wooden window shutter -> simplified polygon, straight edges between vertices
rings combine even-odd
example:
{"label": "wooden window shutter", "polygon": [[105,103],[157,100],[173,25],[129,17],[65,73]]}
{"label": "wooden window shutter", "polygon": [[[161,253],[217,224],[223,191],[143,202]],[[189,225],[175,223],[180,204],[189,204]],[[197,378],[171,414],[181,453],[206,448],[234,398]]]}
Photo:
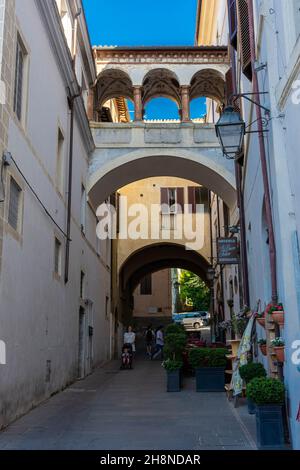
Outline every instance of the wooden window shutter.
{"label": "wooden window shutter", "polygon": [[161,205],[162,213],[164,214],[168,214],[169,212],[169,210],[167,206],[169,205],[168,192],[168,188],[161,188]]}
{"label": "wooden window shutter", "polygon": [[181,213],[184,213],[184,188],[177,188],[177,203],[180,207],[181,209]]}
{"label": "wooden window shutter", "polygon": [[239,25],[240,44],[241,50],[241,59],[243,73],[251,82],[252,78],[251,50],[250,39],[250,26],[249,17],[248,0],[237,0],[238,9]]}
{"label": "wooden window shutter", "polygon": [[189,206],[189,211],[190,213],[194,213],[196,212],[196,208],[195,191],[195,187],[188,187],[188,203],[190,207]]}
{"label": "wooden window shutter", "polygon": [[229,29],[230,43],[236,50],[237,48],[237,9],[236,0],[228,0],[228,9]]}
{"label": "wooden window shutter", "polygon": [[[226,74],[225,77],[226,96],[227,104],[231,104],[233,104],[234,108],[234,110],[240,113],[241,111],[240,103],[240,99],[234,99],[234,102],[232,102],[232,95],[234,94],[235,90],[234,84],[233,81],[233,77],[232,68],[230,68]],[[231,103],[230,102],[230,97],[231,99]]]}

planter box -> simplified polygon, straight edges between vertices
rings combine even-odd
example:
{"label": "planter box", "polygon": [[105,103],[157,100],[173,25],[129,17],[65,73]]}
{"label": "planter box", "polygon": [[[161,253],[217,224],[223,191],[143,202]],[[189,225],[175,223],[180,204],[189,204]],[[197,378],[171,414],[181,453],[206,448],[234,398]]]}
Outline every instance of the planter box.
{"label": "planter box", "polygon": [[225,371],[224,367],[207,367],[205,368],[196,368],[196,392],[225,392]]}
{"label": "planter box", "polygon": [[248,412],[250,415],[254,415],[256,412],[256,406],[254,402],[249,398],[247,396],[247,400]]}
{"label": "planter box", "polygon": [[259,450],[279,450],[285,448],[284,441],[283,412],[282,405],[256,405],[256,421],[257,443]]}
{"label": "planter box", "polygon": [[172,371],[167,371],[167,392],[178,392],[180,391],[181,379],[181,371],[179,368],[178,370]]}

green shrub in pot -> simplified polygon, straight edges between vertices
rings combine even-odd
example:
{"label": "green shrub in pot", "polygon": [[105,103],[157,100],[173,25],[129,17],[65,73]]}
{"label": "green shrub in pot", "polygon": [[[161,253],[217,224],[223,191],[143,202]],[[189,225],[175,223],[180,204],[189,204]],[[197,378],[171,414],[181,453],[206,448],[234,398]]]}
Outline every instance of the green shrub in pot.
{"label": "green shrub in pot", "polygon": [[162,364],[162,365],[165,369],[166,370],[172,372],[182,368],[183,362],[179,360],[174,360],[169,358],[165,360],[164,360]]}
{"label": "green shrub in pot", "polygon": [[244,365],[239,368],[239,372],[242,379],[245,380],[246,384],[247,384],[253,379],[257,377],[266,377],[267,374],[263,364],[259,363],[250,362],[250,363]]}
{"label": "green shrub in pot", "polygon": [[228,354],[227,349],[221,348],[212,349],[208,348],[195,348],[190,351],[189,355],[189,359],[192,366],[194,369],[205,367],[224,367],[225,369],[226,363],[226,354]]}
{"label": "green shrub in pot", "polygon": [[285,448],[283,416],[283,406],[285,399],[285,388],[283,383],[278,379],[267,377],[259,377],[251,380],[247,387],[247,394],[256,405],[256,427],[257,445],[259,450],[280,450]]}
{"label": "green shrub in pot", "polygon": [[258,405],[273,404],[283,404],[285,397],[285,388],[283,383],[279,380],[274,378],[266,377],[259,377],[251,380],[247,387],[247,394],[251,400]]}

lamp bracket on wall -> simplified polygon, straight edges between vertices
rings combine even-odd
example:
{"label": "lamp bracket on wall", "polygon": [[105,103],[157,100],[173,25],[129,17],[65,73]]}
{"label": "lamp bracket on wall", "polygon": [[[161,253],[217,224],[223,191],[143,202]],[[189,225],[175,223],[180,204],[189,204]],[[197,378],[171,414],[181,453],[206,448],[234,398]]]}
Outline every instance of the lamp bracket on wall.
{"label": "lamp bracket on wall", "polygon": [[265,95],[269,93],[267,92],[258,92],[256,93],[252,92],[250,93],[232,94],[229,99],[229,102],[233,104],[239,99],[242,98],[244,98],[250,102],[258,106],[265,111],[266,114],[270,114],[270,110],[253,99],[252,100],[251,96],[261,95]]}

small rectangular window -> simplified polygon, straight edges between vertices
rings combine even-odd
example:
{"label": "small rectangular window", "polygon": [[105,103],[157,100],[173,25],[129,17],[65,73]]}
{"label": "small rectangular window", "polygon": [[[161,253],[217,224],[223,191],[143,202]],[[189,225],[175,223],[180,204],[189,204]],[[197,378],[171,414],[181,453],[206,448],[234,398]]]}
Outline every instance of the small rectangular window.
{"label": "small rectangular window", "polygon": [[9,224],[14,230],[19,231],[20,221],[20,216],[21,194],[21,189],[14,179],[11,176],[10,183],[9,208],[8,211],[8,222]]}
{"label": "small rectangular window", "polygon": [[109,310],[109,296],[106,296],[105,305],[105,318],[108,318]]}
{"label": "small rectangular window", "polygon": [[26,51],[19,35],[17,40],[16,55],[15,70],[14,93],[14,111],[19,121],[22,121],[24,110],[25,104],[24,95],[25,75]]}
{"label": "small rectangular window", "polygon": [[148,275],[147,275],[141,280],[140,287],[140,294],[143,295],[152,295],[152,275],[150,274]]}
{"label": "small rectangular window", "polygon": [[161,198],[162,214],[178,213],[179,212],[183,213],[184,205],[184,188],[161,188]]}
{"label": "small rectangular window", "polygon": [[82,233],[85,233],[86,229],[86,191],[84,185],[82,185],[81,188],[81,212],[80,216],[81,222],[81,229]]}
{"label": "small rectangular window", "polygon": [[60,128],[58,129],[57,150],[57,163],[56,180],[57,187],[59,191],[62,195],[63,192],[64,186],[64,168],[65,164],[64,151],[64,136]]}
{"label": "small rectangular window", "polygon": [[80,298],[82,299],[84,298],[85,290],[85,274],[82,270],[81,272],[80,277]]}
{"label": "small rectangular window", "polygon": [[61,276],[61,243],[59,239],[57,238],[55,238],[55,258],[54,262],[55,266],[54,265],[54,270],[57,275]]}
{"label": "small rectangular window", "polygon": [[191,213],[196,213],[197,204],[198,205],[204,205],[205,209],[203,210],[207,210],[208,204],[208,191],[206,188],[200,187],[188,187],[188,202]]}

